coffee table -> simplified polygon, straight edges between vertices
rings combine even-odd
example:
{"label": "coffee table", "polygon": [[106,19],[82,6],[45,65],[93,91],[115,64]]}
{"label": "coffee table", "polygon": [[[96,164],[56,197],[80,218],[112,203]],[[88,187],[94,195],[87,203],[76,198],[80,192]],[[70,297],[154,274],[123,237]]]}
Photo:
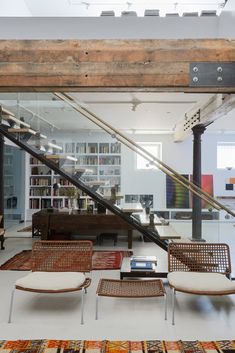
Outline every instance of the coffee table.
{"label": "coffee table", "polygon": [[96,293],[96,320],[98,320],[98,302],[99,296],[107,297],[128,298],[136,298],[159,297],[164,297],[165,316],[165,320],[167,320],[167,307],[166,292],[162,280],[158,279],[154,280],[125,280],[125,281],[113,279],[107,279],[101,278],[98,285]]}
{"label": "coffee table", "polygon": [[132,270],[130,266],[130,258],[128,257],[124,257],[122,263],[120,271],[120,277],[121,281],[123,278],[166,278],[168,273],[160,264],[157,264],[154,271],[152,271],[144,269]]}

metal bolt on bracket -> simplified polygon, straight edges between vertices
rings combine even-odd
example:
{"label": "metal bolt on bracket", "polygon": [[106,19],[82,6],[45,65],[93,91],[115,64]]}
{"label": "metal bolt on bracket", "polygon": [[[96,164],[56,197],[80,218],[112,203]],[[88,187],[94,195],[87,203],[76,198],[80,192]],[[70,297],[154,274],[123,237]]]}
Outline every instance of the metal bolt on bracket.
{"label": "metal bolt on bracket", "polygon": [[198,82],[198,77],[194,76],[196,77],[193,77],[193,82]]}

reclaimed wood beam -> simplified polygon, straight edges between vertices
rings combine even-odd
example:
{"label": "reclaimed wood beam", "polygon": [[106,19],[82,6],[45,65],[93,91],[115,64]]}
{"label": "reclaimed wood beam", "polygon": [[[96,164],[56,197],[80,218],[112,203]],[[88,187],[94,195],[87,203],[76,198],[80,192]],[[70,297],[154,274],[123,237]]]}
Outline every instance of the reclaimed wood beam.
{"label": "reclaimed wood beam", "polygon": [[189,87],[189,66],[191,62],[207,62],[211,63],[235,61],[235,40],[217,39],[183,39],[178,40],[0,40],[0,91],[51,91],[104,90],[123,91],[135,89],[152,91],[157,90],[197,92],[235,92],[235,87]]}

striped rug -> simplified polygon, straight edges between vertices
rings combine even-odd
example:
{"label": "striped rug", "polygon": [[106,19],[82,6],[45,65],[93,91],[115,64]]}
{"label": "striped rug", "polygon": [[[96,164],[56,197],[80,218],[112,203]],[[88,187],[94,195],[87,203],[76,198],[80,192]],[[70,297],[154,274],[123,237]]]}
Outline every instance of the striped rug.
{"label": "striped rug", "polygon": [[218,341],[162,341],[158,340],[146,341],[93,341],[71,340],[18,340],[16,341],[0,341],[0,353],[78,353],[219,353],[217,352],[226,353],[230,353],[235,352],[235,341],[224,340]]}

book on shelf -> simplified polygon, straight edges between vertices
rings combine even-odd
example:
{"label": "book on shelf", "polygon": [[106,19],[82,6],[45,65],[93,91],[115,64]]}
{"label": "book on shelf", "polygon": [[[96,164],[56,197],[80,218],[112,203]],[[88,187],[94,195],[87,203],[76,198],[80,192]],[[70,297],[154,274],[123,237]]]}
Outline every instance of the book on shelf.
{"label": "book on shelf", "polygon": [[138,256],[133,255],[130,259],[131,263],[132,261],[143,262],[151,262],[157,264],[157,257],[155,256],[150,256],[146,255],[148,256],[140,255],[139,256],[137,255]]}
{"label": "book on shelf", "polygon": [[144,269],[142,270],[154,271],[155,269],[155,264],[153,262],[149,261],[139,261],[141,262],[137,261],[133,261],[133,259],[130,264],[131,268],[131,270],[140,270]]}

